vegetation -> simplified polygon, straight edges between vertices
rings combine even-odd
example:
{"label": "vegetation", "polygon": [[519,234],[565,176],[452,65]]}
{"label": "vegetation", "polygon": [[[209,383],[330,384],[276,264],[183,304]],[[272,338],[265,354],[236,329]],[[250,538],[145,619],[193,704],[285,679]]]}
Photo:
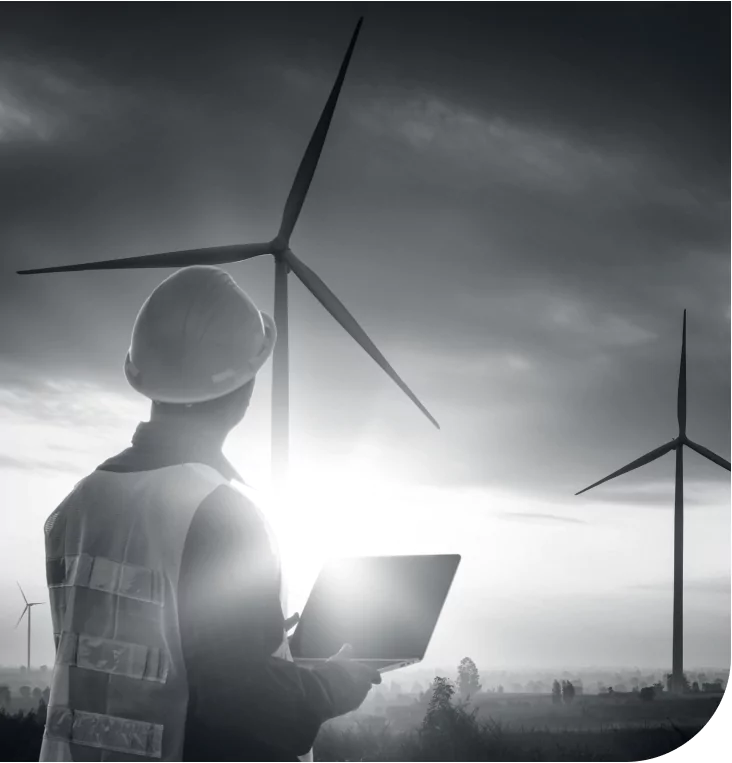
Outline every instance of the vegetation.
{"label": "vegetation", "polygon": [[[588,696],[577,694],[571,680],[556,681],[552,695],[511,694],[500,691],[479,692],[468,700],[461,698],[461,687],[474,689],[479,677],[464,659],[455,682],[438,675],[426,692],[406,698],[406,704],[384,705],[385,715],[353,713],[324,725],[315,745],[315,761],[634,761],[658,757],[684,744],[701,729],[718,705],[721,695],[708,695],[692,690],[683,698],[672,698],[660,687],[646,687],[630,692],[617,691]],[[2,707],[11,695],[0,686],[0,760],[38,761],[46,707],[45,692],[31,692],[39,701],[35,709],[10,712]]]}
{"label": "vegetation", "polygon": [[458,667],[458,688],[461,699],[467,700],[470,696],[474,696],[481,690],[480,677],[476,664],[471,658],[465,657]]}
{"label": "vegetation", "polygon": [[[515,728],[494,719],[479,717],[479,707],[470,707],[466,701],[454,701],[455,687],[449,680],[438,676],[432,685],[421,726],[410,730],[397,729],[384,719],[363,720],[346,729],[327,724],[319,735],[315,748],[315,761],[598,761],[633,761],[658,757],[680,746],[697,733],[703,724],[678,725],[668,721],[659,725],[624,728],[613,727],[584,731]],[[570,691],[568,703],[575,697]]]}
{"label": "vegetation", "polygon": [[343,718],[333,720],[322,729],[315,746],[315,759],[322,761],[460,761],[492,761],[637,760],[655,758],[681,746],[703,727],[719,705],[721,690],[704,694],[691,687],[688,695],[681,697],[670,695],[661,684],[644,687],[638,679],[630,692],[620,681],[616,689],[602,686],[600,694],[585,695],[582,680],[565,678],[545,685],[544,693],[507,693],[502,685],[480,691],[480,677],[473,661],[467,658],[460,662],[455,683],[437,676],[428,690],[416,697],[399,693],[372,705],[372,715],[364,708]]}
{"label": "vegetation", "polygon": [[28,712],[18,711],[11,715],[4,708],[0,708],[0,759],[11,761],[39,761],[43,729],[45,722],[45,702],[37,710]]}

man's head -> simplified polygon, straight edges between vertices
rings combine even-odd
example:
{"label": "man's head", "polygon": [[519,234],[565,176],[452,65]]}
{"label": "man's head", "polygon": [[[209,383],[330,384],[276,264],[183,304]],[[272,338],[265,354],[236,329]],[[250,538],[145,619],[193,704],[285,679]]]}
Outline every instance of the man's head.
{"label": "man's head", "polygon": [[194,266],[177,271],[158,286],[142,306],[133,328],[131,344],[125,363],[125,374],[132,387],[153,401],[153,417],[183,416],[231,428],[243,418],[250,401],[256,374],[272,353],[276,337],[275,322],[267,315],[259,311],[247,294],[239,288],[228,273],[216,267]]}

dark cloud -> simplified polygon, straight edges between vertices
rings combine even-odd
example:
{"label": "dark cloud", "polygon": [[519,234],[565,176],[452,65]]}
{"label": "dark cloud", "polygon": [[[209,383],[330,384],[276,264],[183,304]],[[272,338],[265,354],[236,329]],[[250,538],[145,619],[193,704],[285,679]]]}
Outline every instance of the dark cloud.
{"label": "dark cloud", "polygon": [[[729,45],[725,4],[535,6],[531,8],[432,5],[416,14],[397,4],[366,6],[367,18],[317,175],[293,240],[296,250],[338,294],[444,427],[437,434],[295,280],[291,286],[293,431],[317,435],[325,453],[367,436],[376,438],[409,479],[427,483],[487,484],[563,498],[674,436],[681,310],[689,308],[689,427],[692,438],[729,456]],[[352,10],[288,7],[287,18],[260,3],[216,8],[132,6],[110,9],[48,6],[42,15],[16,4],[0,32],[0,209],[2,361],[22,371],[24,385],[36,378],[71,378],[122,391],[121,366],[137,307],[168,271],[16,278],[15,268],[259,239],[272,235],[298,161],[330,86],[354,19]],[[272,302],[271,261],[232,265],[231,272],[266,309]],[[629,495],[643,481],[672,478],[672,464],[664,459],[625,481]],[[688,468],[700,481],[728,479],[694,455]]]}

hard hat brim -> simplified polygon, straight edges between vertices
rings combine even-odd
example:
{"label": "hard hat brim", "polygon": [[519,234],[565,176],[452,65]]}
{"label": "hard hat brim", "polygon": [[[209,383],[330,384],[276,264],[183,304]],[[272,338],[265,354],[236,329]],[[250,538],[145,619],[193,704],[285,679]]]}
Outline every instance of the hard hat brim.
{"label": "hard hat brim", "polygon": [[126,356],[124,367],[125,376],[131,387],[144,396],[156,402],[176,404],[192,404],[206,402],[230,394],[253,379],[272,354],[277,338],[276,326],[272,317],[263,311],[259,311],[264,329],[264,338],[263,345],[258,355],[237,368],[231,368],[211,376],[210,388],[205,392],[198,390],[194,393],[179,389],[165,389],[155,385],[148,384],[140,370],[133,364],[129,350]]}

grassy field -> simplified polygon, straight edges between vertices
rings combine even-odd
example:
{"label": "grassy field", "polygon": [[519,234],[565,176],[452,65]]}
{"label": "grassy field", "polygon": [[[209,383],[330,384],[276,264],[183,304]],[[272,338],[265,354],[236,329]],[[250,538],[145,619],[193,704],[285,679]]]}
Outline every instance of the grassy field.
{"label": "grassy field", "polygon": [[[642,702],[635,696],[608,698],[595,695],[579,698],[570,705],[554,705],[547,695],[479,696],[467,705],[450,701],[431,706],[427,698],[402,705],[388,706],[382,716],[356,712],[330,722],[323,727],[315,745],[315,761],[633,761],[655,758],[676,749],[697,733],[716,710],[721,696],[662,697],[650,702]],[[38,759],[44,719],[41,712],[0,712],[0,760],[29,761]]]}
{"label": "grassy field", "polygon": [[701,727],[685,727],[669,725],[629,729],[612,729],[580,732],[570,731],[519,730],[488,723],[471,733],[447,738],[441,743],[435,743],[418,731],[406,732],[394,732],[387,728],[380,731],[369,729],[342,731],[325,727],[320,735],[315,748],[315,760],[320,761],[636,761],[654,758],[676,749],[698,732]]}
{"label": "grassy field", "polygon": [[429,724],[426,700],[385,707],[384,715],[367,715],[357,712],[325,724],[315,746],[316,761],[414,761],[425,760],[476,761],[584,761],[588,760],[627,761],[644,760],[660,756],[682,745],[702,728],[718,707],[721,696],[688,695],[681,698],[662,696],[650,702],[643,702],[634,694],[615,696],[589,695],[578,698],[569,705],[555,704],[548,695],[479,695],[468,704],[451,703],[443,705],[441,717]]}

